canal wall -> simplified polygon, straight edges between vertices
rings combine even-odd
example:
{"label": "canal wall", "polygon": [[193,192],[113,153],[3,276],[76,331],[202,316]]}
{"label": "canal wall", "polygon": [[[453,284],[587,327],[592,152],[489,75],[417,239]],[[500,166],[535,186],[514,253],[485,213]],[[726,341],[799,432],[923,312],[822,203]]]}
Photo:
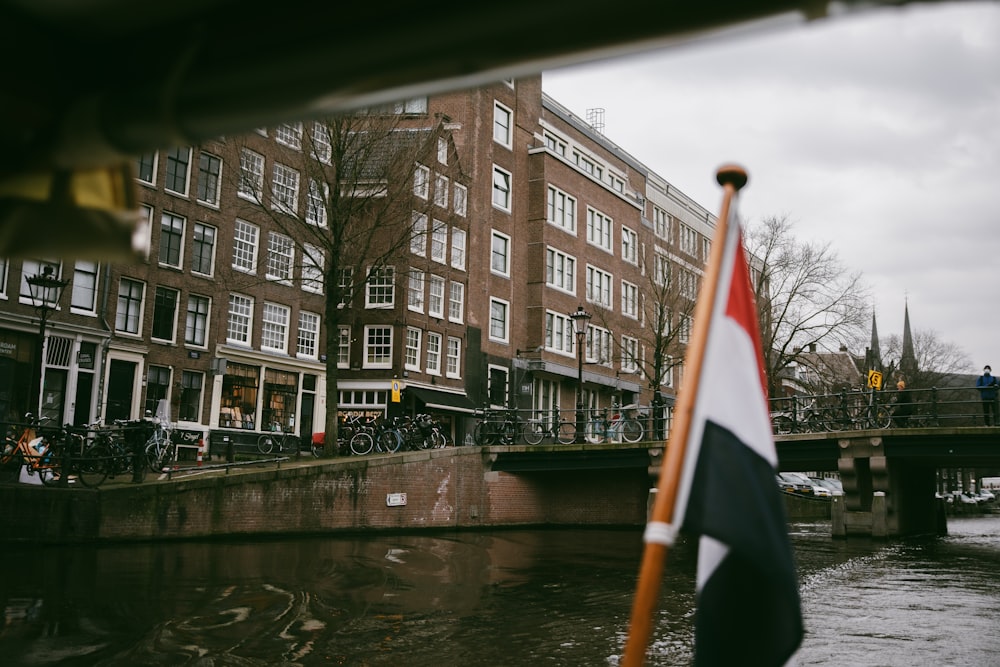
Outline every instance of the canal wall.
{"label": "canal wall", "polygon": [[414,452],[391,456],[348,457],[327,462],[292,461],[249,469],[202,469],[197,475],[178,474],[176,479],[110,484],[94,489],[13,485],[0,487],[0,540],[8,542],[55,543],[172,540],[251,536],[264,537],[377,530],[455,529],[512,526],[644,526],[649,479],[646,469],[565,470],[510,473],[491,471],[488,453],[478,447],[458,447]]}

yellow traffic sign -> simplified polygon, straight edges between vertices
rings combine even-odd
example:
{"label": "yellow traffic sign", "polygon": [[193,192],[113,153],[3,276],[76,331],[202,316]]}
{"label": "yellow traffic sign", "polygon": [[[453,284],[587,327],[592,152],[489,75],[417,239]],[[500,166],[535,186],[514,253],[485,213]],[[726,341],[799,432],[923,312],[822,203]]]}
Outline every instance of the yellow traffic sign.
{"label": "yellow traffic sign", "polygon": [[868,380],[867,387],[879,390],[882,388],[883,375],[881,372],[874,370],[870,370],[868,374]]}

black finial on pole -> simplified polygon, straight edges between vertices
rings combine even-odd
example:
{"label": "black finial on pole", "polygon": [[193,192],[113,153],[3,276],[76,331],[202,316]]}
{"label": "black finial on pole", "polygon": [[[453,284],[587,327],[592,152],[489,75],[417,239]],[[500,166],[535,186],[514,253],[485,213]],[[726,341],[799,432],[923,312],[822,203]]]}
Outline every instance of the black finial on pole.
{"label": "black finial on pole", "polygon": [[717,174],[717,180],[720,185],[724,186],[730,183],[737,191],[744,187],[748,181],[748,175],[745,169],[741,166],[734,164],[725,164],[718,169]]}

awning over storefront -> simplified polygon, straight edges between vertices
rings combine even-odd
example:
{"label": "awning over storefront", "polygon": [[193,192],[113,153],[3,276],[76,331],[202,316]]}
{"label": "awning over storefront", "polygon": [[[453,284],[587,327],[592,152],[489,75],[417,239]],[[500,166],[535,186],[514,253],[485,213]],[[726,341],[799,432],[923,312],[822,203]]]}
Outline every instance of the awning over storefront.
{"label": "awning over storefront", "polygon": [[468,413],[475,413],[475,406],[465,394],[461,394],[414,387],[405,388],[405,393],[415,397],[424,403],[427,408]]}

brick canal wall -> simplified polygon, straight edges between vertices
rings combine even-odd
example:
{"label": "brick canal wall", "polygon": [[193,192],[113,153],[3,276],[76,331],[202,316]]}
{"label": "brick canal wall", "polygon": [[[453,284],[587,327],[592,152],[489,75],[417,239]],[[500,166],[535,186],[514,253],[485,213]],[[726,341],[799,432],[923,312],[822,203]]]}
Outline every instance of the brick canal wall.
{"label": "brick canal wall", "polygon": [[649,481],[646,469],[616,469],[536,472],[513,474],[489,470],[488,455],[475,446],[406,453],[402,456],[345,458],[326,462],[291,462],[275,467],[206,472],[181,479],[107,485],[95,490],[17,485],[0,487],[0,540],[8,542],[73,542],[197,539],[210,537],[271,536],[376,530],[452,529],[529,525],[644,525]]}

